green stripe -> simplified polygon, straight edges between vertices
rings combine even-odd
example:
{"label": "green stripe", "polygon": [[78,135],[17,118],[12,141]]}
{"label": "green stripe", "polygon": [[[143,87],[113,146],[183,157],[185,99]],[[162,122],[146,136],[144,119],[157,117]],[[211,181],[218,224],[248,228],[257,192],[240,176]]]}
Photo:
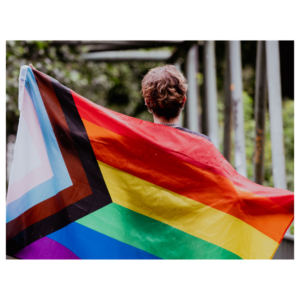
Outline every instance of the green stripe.
{"label": "green stripe", "polygon": [[182,231],[143,215],[135,212],[117,204],[112,203],[76,221],[76,222],[115,239],[165,259],[241,259],[237,255],[227,250],[186,233]]}

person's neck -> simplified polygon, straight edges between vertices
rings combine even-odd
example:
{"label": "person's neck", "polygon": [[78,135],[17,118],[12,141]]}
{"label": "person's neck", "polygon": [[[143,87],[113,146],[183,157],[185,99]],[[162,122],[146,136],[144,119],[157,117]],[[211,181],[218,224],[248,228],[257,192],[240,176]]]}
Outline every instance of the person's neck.
{"label": "person's neck", "polygon": [[179,124],[179,115],[176,117],[174,118],[170,118],[172,119],[168,120],[163,117],[159,117],[154,114],[153,115],[154,123],[161,124]]}

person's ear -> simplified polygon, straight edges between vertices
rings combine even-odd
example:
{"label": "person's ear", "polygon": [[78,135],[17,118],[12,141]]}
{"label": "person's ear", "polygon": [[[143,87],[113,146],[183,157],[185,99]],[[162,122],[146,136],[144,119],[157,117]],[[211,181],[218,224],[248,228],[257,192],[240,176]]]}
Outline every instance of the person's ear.
{"label": "person's ear", "polygon": [[184,96],[182,100],[183,100],[183,106],[185,104],[186,100],[186,96]]}

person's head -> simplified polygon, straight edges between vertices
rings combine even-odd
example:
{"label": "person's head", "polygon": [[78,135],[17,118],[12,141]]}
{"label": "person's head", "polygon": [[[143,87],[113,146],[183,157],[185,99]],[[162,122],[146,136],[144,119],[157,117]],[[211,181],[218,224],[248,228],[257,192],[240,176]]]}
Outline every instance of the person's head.
{"label": "person's head", "polygon": [[183,107],[186,100],[186,94],[188,87],[187,81],[183,75],[177,70],[175,66],[171,65],[166,65],[164,66],[151,69],[144,77],[142,81],[142,94],[144,98],[149,111],[153,112],[156,116],[164,118],[169,121],[169,120],[177,117],[181,111]]}

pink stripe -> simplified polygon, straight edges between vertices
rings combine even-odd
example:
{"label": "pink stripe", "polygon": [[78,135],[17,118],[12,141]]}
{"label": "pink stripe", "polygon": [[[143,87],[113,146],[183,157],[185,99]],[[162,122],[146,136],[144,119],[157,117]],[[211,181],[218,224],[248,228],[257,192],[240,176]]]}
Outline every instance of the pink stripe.
{"label": "pink stripe", "polygon": [[26,89],[24,89],[24,96],[22,106],[22,116],[25,121],[27,126],[35,148],[37,151],[42,164],[38,167],[27,174],[22,178],[16,181],[9,185],[7,199],[7,204],[8,204],[16,200],[22,196],[27,192],[33,188],[46,181],[53,177],[53,174],[48,157],[45,146],[44,141],[39,123],[33,104],[29,95]]}

